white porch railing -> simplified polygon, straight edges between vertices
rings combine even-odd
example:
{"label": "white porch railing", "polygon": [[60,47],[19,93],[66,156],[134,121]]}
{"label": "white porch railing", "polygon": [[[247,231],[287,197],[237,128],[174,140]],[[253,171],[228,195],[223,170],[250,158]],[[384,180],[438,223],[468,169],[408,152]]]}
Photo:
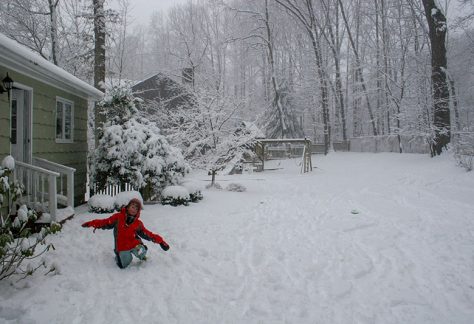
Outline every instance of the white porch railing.
{"label": "white porch railing", "polygon": [[33,164],[40,167],[56,172],[60,174],[59,178],[58,195],[58,199],[62,204],[72,208],[74,207],[74,174],[76,169],[69,167],[40,158],[33,158]]}
{"label": "white porch railing", "polygon": [[56,221],[57,205],[57,192],[56,181],[60,174],[56,172],[22,162],[15,161],[14,180],[17,181],[25,186],[25,191],[22,199],[22,203],[25,203],[32,208],[39,209],[44,212],[48,211],[51,217],[51,221]]}
{"label": "white porch railing", "polygon": [[17,160],[14,175],[14,179],[25,186],[25,192],[22,198],[22,202],[35,209],[45,212],[49,212],[52,222],[57,221],[58,211],[58,202],[73,210],[74,206],[74,174],[76,170],[72,168],[46,160],[38,158],[33,158],[33,165],[18,161]]}

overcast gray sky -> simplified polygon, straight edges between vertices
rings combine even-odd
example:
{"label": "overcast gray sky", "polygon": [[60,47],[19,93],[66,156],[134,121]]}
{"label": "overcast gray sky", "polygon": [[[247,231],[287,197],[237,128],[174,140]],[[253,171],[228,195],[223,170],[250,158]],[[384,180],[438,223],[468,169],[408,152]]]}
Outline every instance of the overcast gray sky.
{"label": "overcast gray sky", "polygon": [[185,3],[189,0],[131,0],[130,3],[131,8],[130,15],[133,20],[131,24],[143,24],[147,25],[149,21],[151,14],[155,11],[161,11],[166,10],[172,7],[177,4]]}
{"label": "overcast gray sky", "polygon": [[[151,14],[155,11],[163,11],[168,9],[172,7],[177,4],[182,4],[187,2],[190,0],[129,0],[131,8],[130,17],[132,18],[131,25],[148,25]],[[439,2],[441,2],[443,7],[449,2],[448,19],[453,19],[460,15],[466,14],[465,9],[460,6],[461,0],[443,0]],[[114,2],[118,0],[111,0],[111,5],[114,6]]]}

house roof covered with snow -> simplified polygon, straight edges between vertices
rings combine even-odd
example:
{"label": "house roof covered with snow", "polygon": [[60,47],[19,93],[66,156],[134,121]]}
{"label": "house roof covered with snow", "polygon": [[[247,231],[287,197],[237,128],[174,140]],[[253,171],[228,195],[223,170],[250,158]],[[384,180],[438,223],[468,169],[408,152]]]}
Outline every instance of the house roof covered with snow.
{"label": "house roof covered with snow", "polygon": [[0,64],[4,65],[8,68],[15,71],[26,75],[39,81],[47,83],[53,86],[86,99],[99,100],[103,97],[103,93],[97,89],[50,62],[40,56],[29,49],[4,35],[0,33]]}
{"label": "house roof covered with snow", "polygon": [[163,104],[165,109],[173,109],[179,106],[192,106],[194,101],[194,97],[192,93],[186,85],[177,81],[172,77],[161,72],[158,72],[133,85],[132,90],[135,96],[142,99],[147,102],[154,102]]}

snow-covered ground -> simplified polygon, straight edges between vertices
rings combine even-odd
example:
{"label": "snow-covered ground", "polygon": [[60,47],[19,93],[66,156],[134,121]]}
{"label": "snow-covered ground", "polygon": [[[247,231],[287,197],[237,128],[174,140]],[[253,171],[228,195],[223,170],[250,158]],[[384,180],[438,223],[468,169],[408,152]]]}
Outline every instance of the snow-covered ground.
{"label": "snow-covered ground", "polygon": [[[299,174],[298,160],[272,161],[276,170],[217,178],[223,187],[233,182],[245,185],[247,192],[205,190],[203,201],[186,207],[146,206],[141,217],[147,228],[160,234],[169,242],[171,249],[166,253],[157,245],[149,244],[149,259],[144,262],[134,261],[128,269],[121,270],[114,263],[112,231],[84,229],[79,226],[82,222],[107,215],[88,214],[82,206],[74,218],[66,223],[62,232],[51,239],[56,249],[46,257],[60,266],[60,274],[44,276],[37,272],[32,278],[12,284],[0,282],[0,323],[332,323],[474,323],[474,172],[467,173],[447,157],[431,159],[426,155],[350,153],[332,153],[326,157],[314,156],[312,174]],[[205,185],[210,177],[196,173],[193,178]]]}

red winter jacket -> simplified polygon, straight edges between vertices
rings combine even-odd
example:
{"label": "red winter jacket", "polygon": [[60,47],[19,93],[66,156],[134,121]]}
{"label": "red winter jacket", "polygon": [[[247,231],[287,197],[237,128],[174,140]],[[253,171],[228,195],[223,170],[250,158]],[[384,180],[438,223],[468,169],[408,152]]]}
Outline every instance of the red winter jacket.
{"label": "red winter jacket", "polygon": [[111,217],[104,219],[96,219],[85,223],[83,226],[85,225],[96,228],[105,229],[114,229],[115,247],[115,252],[126,251],[135,248],[138,244],[142,244],[141,238],[151,241],[158,244],[166,243],[161,236],[157,235],[146,229],[139,218],[140,214],[139,210],[133,222],[128,225],[126,223],[126,209],[122,208],[121,212],[115,213]]}

